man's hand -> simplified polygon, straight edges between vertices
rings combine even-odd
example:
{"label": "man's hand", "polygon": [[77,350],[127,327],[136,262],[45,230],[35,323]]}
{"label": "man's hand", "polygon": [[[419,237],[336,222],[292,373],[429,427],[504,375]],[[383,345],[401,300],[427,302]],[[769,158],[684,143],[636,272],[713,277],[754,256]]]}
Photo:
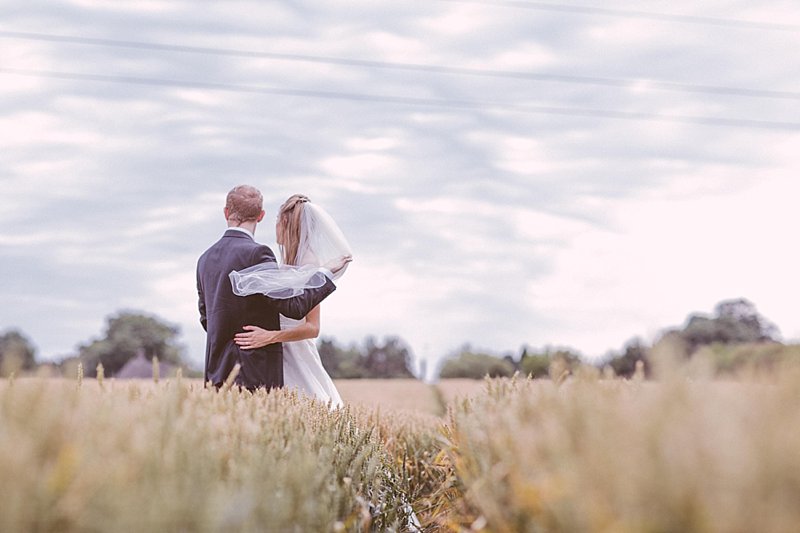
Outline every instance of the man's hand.
{"label": "man's hand", "polygon": [[353,260],[352,256],[348,255],[347,256],[343,256],[328,262],[323,267],[330,271],[334,275],[340,271],[349,263]]}

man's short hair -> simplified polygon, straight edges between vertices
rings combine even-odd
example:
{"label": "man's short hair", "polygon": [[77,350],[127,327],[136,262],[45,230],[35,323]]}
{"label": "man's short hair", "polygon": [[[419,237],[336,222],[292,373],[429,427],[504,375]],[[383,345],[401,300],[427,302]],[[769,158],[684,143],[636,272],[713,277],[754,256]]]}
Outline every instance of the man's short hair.
{"label": "man's short hair", "polygon": [[231,190],[228,194],[226,200],[226,207],[228,210],[228,220],[234,221],[240,223],[254,221],[258,219],[263,209],[263,197],[259,190],[254,187],[247,185],[239,185]]}

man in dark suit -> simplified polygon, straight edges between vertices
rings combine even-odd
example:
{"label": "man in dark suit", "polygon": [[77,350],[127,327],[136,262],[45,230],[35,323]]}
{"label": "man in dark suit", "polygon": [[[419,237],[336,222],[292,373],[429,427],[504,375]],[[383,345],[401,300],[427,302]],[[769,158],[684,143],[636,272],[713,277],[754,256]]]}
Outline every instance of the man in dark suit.
{"label": "man in dark suit", "polygon": [[308,289],[296,297],[287,299],[272,299],[259,294],[242,297],[233,294],[229,273],[234,270],[238,271],[257,264],[277,262],[270,247],[254,242],[255,227],[264,217],[262,194],[251,186],[241,185],[228,192],[224,213],[228,227],[221,239],[202,254],[197,263],[197,283],[201,323],[207,334],[204,380],[218,387],[223,384],[237,363],[241,366],[235,383],[250,390],[262,387],[270,388],[283,386],[283,372],[282,347],[279,343],[252,350],[241,349],[234,341],[235,334],[243,332],[244,325],[255,325],[268,330],[280,330],[279,314],[299,320],[336,289],[330,278],[330,271],[340,269],[350,259],[344,258],[322,269],[327,277],[324,286],[314,289]]}

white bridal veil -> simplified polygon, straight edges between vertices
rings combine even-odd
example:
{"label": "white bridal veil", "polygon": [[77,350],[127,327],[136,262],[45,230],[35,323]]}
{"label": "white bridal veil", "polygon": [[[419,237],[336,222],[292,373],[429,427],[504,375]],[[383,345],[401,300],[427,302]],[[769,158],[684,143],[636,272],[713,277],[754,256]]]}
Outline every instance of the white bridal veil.
{"label": "white bridal veil", "polygon": [[[353,255],[348,242],[333,218],[319,206],[307,201],[303,205],[297,260],[298,266],[269,263],[256,265],[240,271],[233,271],[229,274],[234,294],[241,296],[256,294],[263,294],[276,299],[287,299],[301,294],[305,289],[318,288],[325,284],[326,276],[318,268],[339,257]],[[346,266],[333,275],[337,279],[346,271]]]}

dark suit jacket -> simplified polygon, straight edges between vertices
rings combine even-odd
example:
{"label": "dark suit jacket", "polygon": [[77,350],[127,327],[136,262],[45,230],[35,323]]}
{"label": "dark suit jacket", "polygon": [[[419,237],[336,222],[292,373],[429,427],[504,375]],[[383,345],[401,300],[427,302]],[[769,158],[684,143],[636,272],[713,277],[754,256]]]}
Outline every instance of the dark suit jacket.
{"label": "dark suit jacket", "polygon": [[213,245],[199,258],[197,266],[197,283],[199,298],[200,321],[207,333],[205,368],[205,381],[220,387],[238,362],[241,366],[236,383],[251,390],[260,387],[283,387],[283,365],[281,344],[274,344],[254,350],[241,350],[234,341],[234,334],[244,331],[243,326],[252,325],[271,330],[280,330],[279,314],[296,319],[301,319],[335,289],[335,285],[329,280],[320,288],[307,290],[301,295],[288,299],[272,299],[262,295],[236,296],[232,291],[229,273],[234,270],[240,270],[258,264],[277,261],[269,247],[257,243],[248,235],[240,231],[229,229],[218,242]]}

